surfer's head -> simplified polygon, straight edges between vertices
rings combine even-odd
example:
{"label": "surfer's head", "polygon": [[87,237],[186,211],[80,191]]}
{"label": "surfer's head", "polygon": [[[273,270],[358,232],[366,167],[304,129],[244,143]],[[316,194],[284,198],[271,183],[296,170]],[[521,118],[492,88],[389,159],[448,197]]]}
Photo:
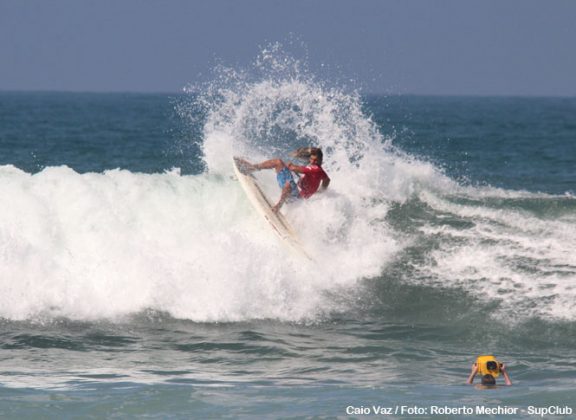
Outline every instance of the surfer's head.
{"label": "surfer's head", "polygon": [[291,153],[291,156],[295,157],[302,160],[308,160],[313,158],[315,163],[318,165],[322,165],[323,158],[323,154],[321,148],[311,147],[301,147]]}
{"label": "surfer's head", "polygon": [[315,161],[314,162],[318,165],[322,165],[323,158],[323,154],[321,149],[319,148],[311,148],[310,155],[310,159]]}
{"label": "surfer's head", "polygon": [[485,374],[487,375],[483,375],[481,379],[481,384],[484,385],[494,385],[496,384],[496,380],[494,376],[490,374]]}

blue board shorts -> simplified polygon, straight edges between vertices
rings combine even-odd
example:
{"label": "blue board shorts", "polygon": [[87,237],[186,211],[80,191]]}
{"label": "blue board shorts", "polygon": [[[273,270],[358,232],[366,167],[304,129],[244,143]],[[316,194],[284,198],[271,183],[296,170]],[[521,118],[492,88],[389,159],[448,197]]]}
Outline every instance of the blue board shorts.
{"label": "blue board shorts", "polygon": [[298,188],[293,178],[291,171],[286,167],[276,174],[278,183],[281,189],[283,189],[286,183],[289,182],[291,187],[290,197],[296,198],[300,197]]}

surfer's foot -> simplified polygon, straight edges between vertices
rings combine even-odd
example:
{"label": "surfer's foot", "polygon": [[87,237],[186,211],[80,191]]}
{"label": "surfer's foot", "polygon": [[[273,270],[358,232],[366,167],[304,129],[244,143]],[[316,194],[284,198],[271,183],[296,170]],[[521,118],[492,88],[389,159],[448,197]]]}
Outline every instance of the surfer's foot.
{"label": "surfer's foot", "polygon": [[237,160],[240,171],[245,174],[249,174],[250,173],[258,170],[257,166],[243,159],[239,158]]}

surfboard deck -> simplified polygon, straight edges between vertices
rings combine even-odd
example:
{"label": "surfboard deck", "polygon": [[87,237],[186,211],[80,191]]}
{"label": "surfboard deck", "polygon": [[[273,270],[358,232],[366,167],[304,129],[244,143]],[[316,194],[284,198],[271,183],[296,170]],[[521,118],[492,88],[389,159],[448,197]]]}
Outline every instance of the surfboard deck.
{"label": "surfboard deck", "polygon": [[244,169],[243,159],[238,157],[233,157],[233,166],[235,174],[247,197],[254,208],[268,223],[276,234],[287,247],[295,254],[308,260],[313,261],[302,245],[295,231],[280,212],[275,213],[272,209],[273,205],[271,201],[265,194],[254,175]]}

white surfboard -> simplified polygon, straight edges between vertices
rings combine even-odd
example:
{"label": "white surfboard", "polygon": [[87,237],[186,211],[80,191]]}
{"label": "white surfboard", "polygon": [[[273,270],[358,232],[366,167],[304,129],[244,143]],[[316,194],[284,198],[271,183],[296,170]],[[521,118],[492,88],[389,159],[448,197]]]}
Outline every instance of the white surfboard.
{"label": "white surfboard", "polygon": [[286,246],[295,254],[308,260],[312,260],[300,242],[295,232],[280,212],[275,213],[272,209],[273,205],[265,194],[254,176],[250,173],[246,173],[242,171],[242,167],[238,157],[233,157],[233,166],[236,176],[248,198],[255,210],[266,220],[273,230]]}

